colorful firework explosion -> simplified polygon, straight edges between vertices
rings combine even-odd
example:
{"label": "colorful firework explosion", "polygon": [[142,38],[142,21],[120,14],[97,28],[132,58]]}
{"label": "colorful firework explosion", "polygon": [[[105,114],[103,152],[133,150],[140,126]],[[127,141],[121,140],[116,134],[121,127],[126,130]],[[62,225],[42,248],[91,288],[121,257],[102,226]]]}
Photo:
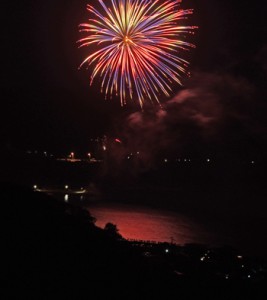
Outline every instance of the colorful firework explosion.
{"label": "colorful firework explosion", "polygon": [[97,49],[92,49],[89,56],[83,61],[80,67],[85,64],[94,65],[91,77],[90,85],[98,74],[102,79],[101,91],[111,98],[114,93],[120,96],[121,105],[126,104],[126,98],[137,98],[142,108],[146,99],[159,102],[158,94],[163,93],[170,96],[172,82],[176,82],[181,85],[180,77],[185,72],[188,62],[179,56],[180,50],[187,50],[195,45],[181,40],[185,34],[192,33],[197,26],[186,26],[178,24],[188,16],[193,13],[192,9],[183,10],[179,8],[181,1],[169,0],[163,2],[159,0],[110,0],[111,8],[107,7],[103,0],[98,0],[104,11],[100,12],[91,5],[87,5],[87,10],[95,17],[87,23],[80,24],[80,32],[86,33],[86,36],[78,41],[79,47],[97,45]]}

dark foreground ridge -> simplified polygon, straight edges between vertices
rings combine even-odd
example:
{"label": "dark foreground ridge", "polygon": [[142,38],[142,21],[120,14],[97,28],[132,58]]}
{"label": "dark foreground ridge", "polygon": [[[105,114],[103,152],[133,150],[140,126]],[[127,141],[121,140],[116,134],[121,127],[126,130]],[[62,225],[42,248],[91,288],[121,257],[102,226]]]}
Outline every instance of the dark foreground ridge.
{"label": "dark foreground ridge", "polygon": [[[86,211],[78,207],[62,202],[43,194],[23,187],[6,184],[1,184],[0,189],[4,237],[3,245],[4,251],[3,257],[7,265],[4,270],[8,299],[15,295],[20,298],[33,299],[51,299],[55,297],[77,299],[152,299],[156,297],[163,299],[222,299],[264,299],[262,293],[266,291],[266,265],[262,262],[256,262],[252,260],[244,260],[235,252],[212,250],[200,245],[189,245],[181,247],[167,243],[151,244],[144,242],[131,242],[123,239],[107,230],[100,229],[94,225],[94,218]],[[238,271],[241,266],[246,263],[246,270]],[[233,257],[237,258],[233,261],[229,264]]]}

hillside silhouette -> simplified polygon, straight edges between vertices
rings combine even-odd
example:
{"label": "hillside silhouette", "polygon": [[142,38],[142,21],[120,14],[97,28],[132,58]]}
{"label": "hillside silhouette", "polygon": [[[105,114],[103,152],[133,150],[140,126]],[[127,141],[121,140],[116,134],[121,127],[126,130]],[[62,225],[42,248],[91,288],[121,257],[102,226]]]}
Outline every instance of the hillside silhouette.
{"label": "hillside silhouette", "polygon": [[[219,280],[210,275],[208,269],[202,274],[203,269],[199,269],[199,263],[194,263],[193,255],[187,256],[185,261],[182,256],[176,261],[169,255],[169,262],[164,261],[160,256],[150,259],[143,255],[140,250],[134,247],[120,236],[118,229],[114,224],[108,223],[105,229],[98,228],[95,224],[95,219],[89,212],[79,207],[62,202],[44,194],[36,192],[24,187],[11,184],[0,184],[0,197],[2,206],[4,262],[6,266],[4,270],[5,280],[8,298],[49,299],[56,297],[60,298],[87,299],[151,299],[155,298],[172,299],[176,297],[183,299],[198,299],[203,296],[207,299],[260,299],[261,292],[264,291],[264,281],[252,282]],[[174,273],[171,267],[172,261],[181,266],[190,264],[189,273],[182,277]]]}

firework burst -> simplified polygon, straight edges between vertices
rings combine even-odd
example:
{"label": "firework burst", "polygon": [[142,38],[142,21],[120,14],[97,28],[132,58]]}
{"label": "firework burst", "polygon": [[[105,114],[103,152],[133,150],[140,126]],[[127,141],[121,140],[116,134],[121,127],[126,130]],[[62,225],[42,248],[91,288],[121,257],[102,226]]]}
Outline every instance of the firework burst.
{"label": "firework burst", "polygon": [[110,8],[102,0],[98,0],[102,7],[103,12],[99,11],[91,5],[87,5],[87,9],[92,17],[88,23],[79,24],[80,32],[86,35],[78,41],[80,47],[96,45],[85,59],[80,66],[93,64],[90,85],[96,76],[101,77],[101,91],[111,98],[113,94],[120,95],[121,106],[126,104],[126,98],[137,99],[142,107],[147,98],[153,102],[159,102],[158,95],[163,94],[170,96],[172,83],[175,82],[181,85],[180,76],[187,71],[188,62],[180,57],[180,51],[189,49],[195,45],[182,40],[183,36],[193,32],[196,26],[185,26],[179,23],[193,13],[192,9],[183,10],[179,8],[181,1],[169,0],[163,2],[159,0],[110,0]]}

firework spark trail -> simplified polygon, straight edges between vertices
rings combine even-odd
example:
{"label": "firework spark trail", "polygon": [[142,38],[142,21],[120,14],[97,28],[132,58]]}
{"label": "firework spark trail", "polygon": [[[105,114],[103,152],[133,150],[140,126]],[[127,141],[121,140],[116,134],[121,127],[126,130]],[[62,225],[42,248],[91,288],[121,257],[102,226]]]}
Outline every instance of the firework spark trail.
{"label": "firework spark trail", "polygon": [[196,26],[185,26],[179,25],[179,21],[186,19],[186,16],[193,13],[192,9],[183,10],[179,8],[181,1],[169,0],[163,2],[159,0],[154,1],[148,0],[110,0],[112,8],[108,8],[102,0],[98,0],[104,10],[103,14],[90,5],[87,5],[87,9],[94,17],[94,19],[89,19],[89,23],[80,24],[80,32],[86,33],[86,36],[78,41],[80,47],[89,46],[93,44],[97,45],[98,49],[87,56],[80,66],[94,64],[90,82],[91,85],[95,77],[98,76],[102,77],[101,91],[112,98],[112,94],[120,95],[121,106],[125,104],[128,97],[132,98],[136,95],[141,107],[146,99],[160,103],[158,96],[162,91],[166,96],[170,96],[171,88],[171,84],[175,82],[181,85],[180,77],[182,73],[186,73],[187,61],[177,56],[177,52],[181,49],[186,51],[195,45],[181,40],[180,37],[185,34],[193,33]]}

